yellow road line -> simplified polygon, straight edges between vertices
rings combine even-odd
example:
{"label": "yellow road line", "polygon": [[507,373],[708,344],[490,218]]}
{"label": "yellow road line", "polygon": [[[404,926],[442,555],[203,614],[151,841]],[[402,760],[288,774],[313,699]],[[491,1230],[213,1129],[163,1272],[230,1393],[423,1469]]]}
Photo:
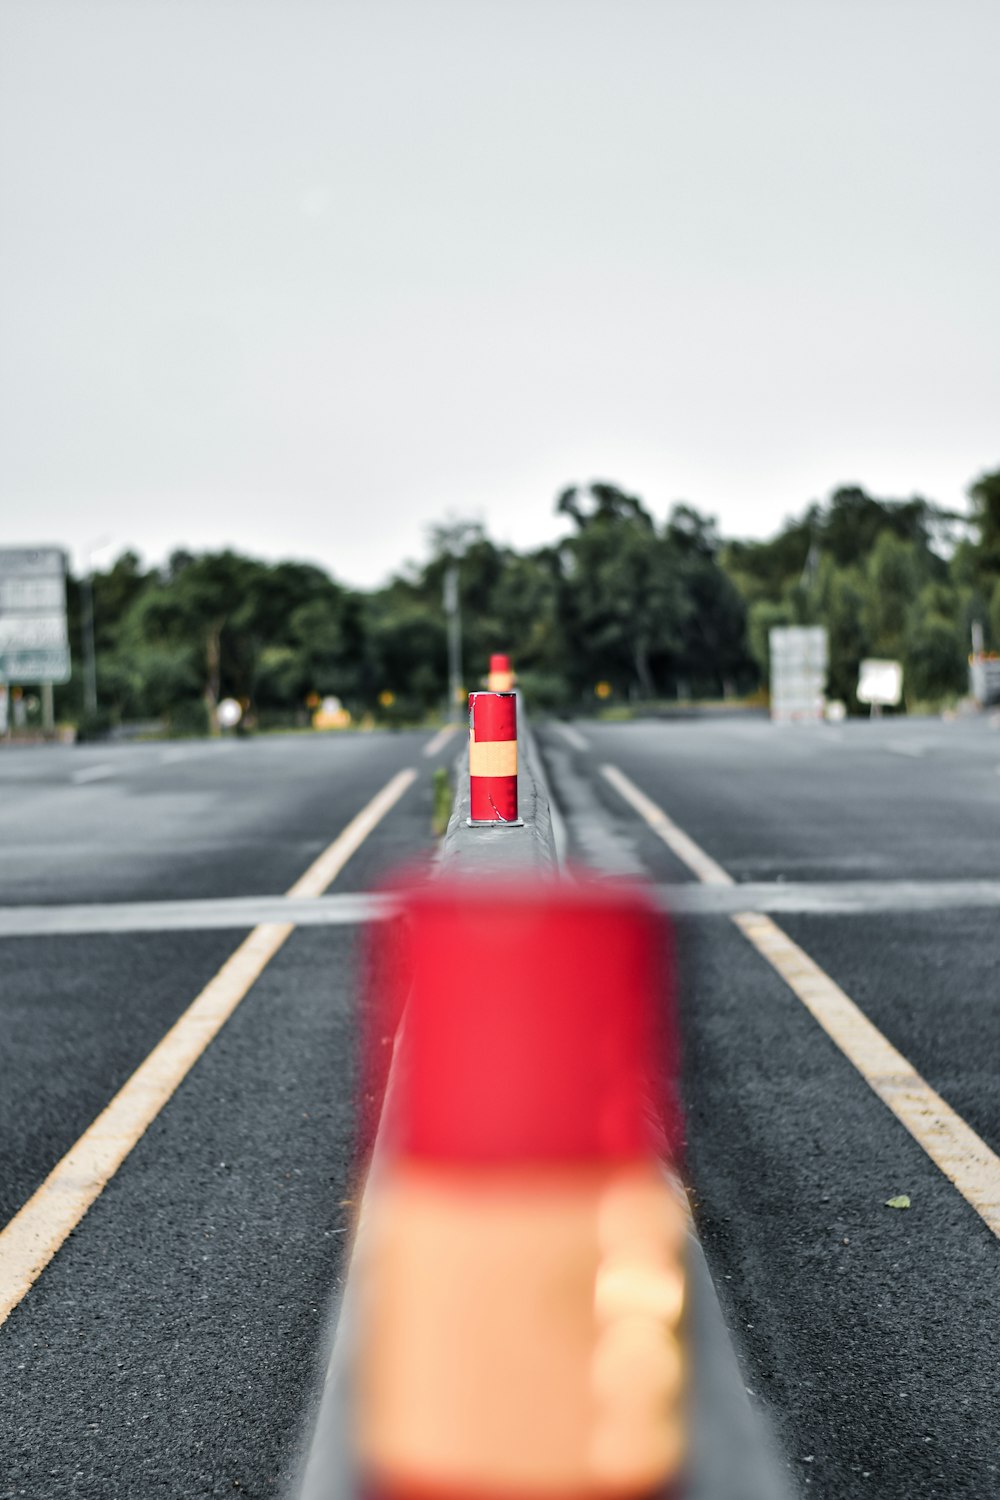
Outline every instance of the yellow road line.
{"label": "yellow road line", "polygon": [[377,824],[402,796],[417,777],[417,772],[411,768],[397,773],[377,795],[358,813],[333,842],[286,892],[288,897],[313,897],[321,895]]}
{"label": "yellow road line", "polygon": [[[16,1307],[74,1229],[293,930],[293,923],[266,923],[254,928],[13,1218],[0,1233],[0,1325]],[[416,779],[415,770],[401,771],[364,807],[286,894],[297,897],[320,896],[362,842]]]}
{"label": "yellow road line", "polygon": [[870,1086],[998,1237],[1000,1233],[1000,1159],[930,1086],[833,980],[765,914],[741,913],[732,919],[761,955],[772,965]]}
{"label": "yellow road line", "polygon": [[[821,1027],[994,1234],[1000,1237],[1000,1158],[935,1091],[822,968],[767,915],[746,911],[730,918],[803,1003]],[[603,775],[703,883],[733,885],[732,877],[685,834],[616,767],[603,766]]]}
{"label": "yellow road line", "polygon": [[706,853],[660,808],[622,772],[614,766],[606,765],[601,768],[605,777],[682,862],[706,885],[732,886],[734,882],[732,877]]}

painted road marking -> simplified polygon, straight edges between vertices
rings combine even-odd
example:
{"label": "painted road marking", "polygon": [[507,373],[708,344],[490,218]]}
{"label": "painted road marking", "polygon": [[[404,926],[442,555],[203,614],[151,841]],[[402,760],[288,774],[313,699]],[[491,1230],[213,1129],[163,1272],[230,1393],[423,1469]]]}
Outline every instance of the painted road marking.
{"label": "painted road marking", "polygon": [[[0,938],[161,931],[186,931],[249,928],[265,923],[322,926],[350,925],[386,919],[395,907],[391,897],[362,892],[306,897],[264,896],[0,907]],[[914,881],[851,880],[840,882],[751,882],[726,886],[688,883],[659,885],[655,891],[667,911],[689,916],[735,915],[750,909],[760,912],[850,916],[887,912],[1000,909],[1000,880]],[[591,866],[611,875],[643,875],[645,869],[620,837],[603,825],[596,834],[597,817],[584,817],[589,803],[570,804],[570,815],[575,837]]]}
{"label": "painted road marking", "polygon": [[856,1069],[995,1234],[1000,1238],[1000,1159],[891,1044],[837,984],[768,916],[758,913],[740,913],[732,919],[759,952],[781,976]]}
{"label": "painted road marking", "polygon": [[927,752],[927,747],[921,744],[912,744],[907,741],[894,740],[886,743],[885,748],[889,753],[914,758],[923,758]]}
{"label": "painted road marking", "polygon": [[116,768],[107,764],[99,764],[74,772],[71,777],[71,781],[75,784],[81,784],[106,779],[114,775]]}
{"label": "painted road marking", "polygon": [[583,735],[572,725],[561,723],[557,723],[552,726],[566,741],[571,747],[579,751],[585,752],[589,751],[589,744]]}
{"label": "painted road marking", "polygon": [[[855,1003],[771,918],[759,912],[741,911],[731,918],[759,953],[785,981],[850,1062],[996,1236],[1000,1237],[1000,1159],[876,1028]],[[734,885],[731,877],[706,854],[617,768],[605,765],[602,772],[678,856],[705,883]]]}
{"label": "painted road marking", "polygon": [[671,850],[705,885],[730,886],[735,884],[733,878],[672,821],[665,812],[661,809],[626,776],[616,766],[604,765],[601,773],[619,793],[637,812]]}
{"label": "painted road marking", "polygon": [[723,888],[689,884],[658,887],[667,909],[686,913],[734,915],[749,909],[774,913],[856,916],[887,912],[928,912],[994,908],[1000,906],[1000,880],[972,880],[944,881],[848,880],[840,882],[746,882]]}
{"label": "painted road marking", "polygon": [[234,748],[235,741],[222,741],[207,745],[170,747],[161,753],[159,759],[161,764],[174,764],[209,755]]}
{"label": "painted road marking", "polygon": [[459,725],[450,724],[443,727],[425,746],[422,753],[426,757],[433,757],[438,753],[457,731]]}
{"label": "painted road marking", "polygon": [[286,894],[291,898],[314,897],[321,895],[378,823],[396,803],[417,778],[416,770],[409,768],[396,774],[387,784],[352,820],[341,833],[290,888]]}
{"label": "painted road marking", "polygon": [[[254,928],[25,1204],[0,1233],[0,1325],[6,1320],[87,1212],[155,1118],[290,935],[294,923],[265,923]],[[417,778],[413,769],[398,773],[349,824],[288,892],[291,897],[317,896],[333,880],[365,838]]]}
{"label": "painted road marking", "polygon": [[354,892],[296,899],[284,896],[98,903],[58,906],[0,907],[0,939],[11,937],[130,933],[134,932],[248,929],[266,923],[318,926],[354,925],[387,917],[395,905],[389,897]]}

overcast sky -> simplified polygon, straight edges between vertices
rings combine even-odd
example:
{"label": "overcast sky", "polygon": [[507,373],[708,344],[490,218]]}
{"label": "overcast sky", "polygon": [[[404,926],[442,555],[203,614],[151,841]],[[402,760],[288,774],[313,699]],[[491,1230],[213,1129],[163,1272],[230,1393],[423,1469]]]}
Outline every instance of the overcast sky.
{"label": "overcast sky", "polygon": [[177,544],[317,559],[346,581],[369,585],[423,550],[427,525],[449,514],[482,518],[496,538],[526,547],[555,536],[554,494],[569,481],[606,477],[640,494],[658,515],[680,498],[716,515],[727,534],[762,535],[840,482],[859,481],[881,496],[922,494],[957,507],[975,474],[1000,464],[1000,111],[997,107],[998,0],[530,0],[236,0],[0,0],[0,542],[61,541],[75,552],[102,538],[157,561]]}

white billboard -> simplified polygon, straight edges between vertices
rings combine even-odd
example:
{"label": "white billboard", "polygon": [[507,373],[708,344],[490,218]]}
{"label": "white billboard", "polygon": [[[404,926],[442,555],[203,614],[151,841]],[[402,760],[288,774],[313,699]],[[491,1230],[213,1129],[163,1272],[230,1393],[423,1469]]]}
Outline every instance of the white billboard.
{"label": "white billboard", "polygon": [[18,684],[62,683],[70,679],[70,659],[66,612],[65,579],[65,554],[57,547],[0,548],[0,681]]}
{"label": "white billboard", "polygon": [[822,720],[824,714],[826,681],[829,655],[827,629],[822,626],[787,626],[770,628],[769,637],[771,718],[776,721]]}
{"label": "white billboard", "polygon": [[898,706],[902,696],[903,668],[899,661],[888,659],[867,659],[860,662],[859,669],[859,678],[856,694],[858,701],[875,706]]}

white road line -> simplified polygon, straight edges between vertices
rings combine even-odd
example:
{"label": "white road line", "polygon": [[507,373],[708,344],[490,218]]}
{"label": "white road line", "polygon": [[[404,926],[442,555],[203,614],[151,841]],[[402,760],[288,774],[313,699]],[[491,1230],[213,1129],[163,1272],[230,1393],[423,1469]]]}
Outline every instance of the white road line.
{"label": "white road line", "polygon": [[885,747],[887,752],[913,758],[923,758],[927,752],[926,746],[918,744],[911,744],[906,741],[893,740],[886,743]]}
{"label": "white road line", "polygon": [[180,932],[249,928],[269,923],[316,926],[354,925],[363,922],[381,920],[390,915],[394,905],[388,897],[352,892],[321,896],[293,898],[286,896],[222,898],[96,903],[66,905],[0,907],[0,938],[171,931]]}
{"label": "white road line", "polygon": [[171,764],[230,751],[236,748],[237,742],[234,738],[223,740],[214,740],[201,744],[174,746],[163,751],[159,756],[160,764]]}
{"label": "white road line", "polygon": [[[167,931],[183,932],[248,928],[267,923],[319,926],[351,925],[388,918],[395,906],[389,897],[361,891],[316,897],[262,896],[0,907],[0,938]],[[916,881],[854,881],[834,882],[756,882],[726,886],[691,883],[656,886],[657,895],[669,913],[698,916],[732,916],[748,910],[784,914],[871,916],[879,913],[1000,909],[1000,880]],[[607,850],[594,840],[581,843],[590,865],[612,875],[643,875],[639,861],[626,862],[613,846]],[[586,832],[582,811],[572,821],[578,843]]]}
{"label": "white road line", "polygon": [[[835,1044],[995,1235],[1000,1236],[1000,1159],[892,1045],[838,985],[771,918],[759,912],[743,911],[730,918],[788,985]],[[732,878],[686,835],[616,767],[606,766],[603,773],[668,845],[704,883],[733,885]]]}
{"label": "white road line", "polygon": [[574,726],[563,723],[555,723],[552,727],[561,735],[572,748],[582,752],[587,752],[590,748],[589,743],[583,735]]}
{"label": "white road line", "polygon": [[70,780],[75,784],[83,784],[109,778],[115,774],[115,767],[102,763],[73,772]]}
{"label": "white road line", "polygon": [[[14,1217],[0,1233],[0,1325],[17,1306],[85,1214],[294,929],[292,922],[262,924],[254,928]],[[399,772],[351,822],[286,894],[297,898],[319,896],[366,837],[415,780],[415,769]]]}
{"label": "white road line", "polygon": [[200,750],[194,750],[182,747],[175,747],[163,751],[159,758],[161,764],[173,764],[189,760],[208,752]]}
{"label": "white road line", "polygon": [[422,752],[425,757],[433,757],[438,753],[457,731],[459,726],[454,724],[450,724],[443,727],[424,747]]}

